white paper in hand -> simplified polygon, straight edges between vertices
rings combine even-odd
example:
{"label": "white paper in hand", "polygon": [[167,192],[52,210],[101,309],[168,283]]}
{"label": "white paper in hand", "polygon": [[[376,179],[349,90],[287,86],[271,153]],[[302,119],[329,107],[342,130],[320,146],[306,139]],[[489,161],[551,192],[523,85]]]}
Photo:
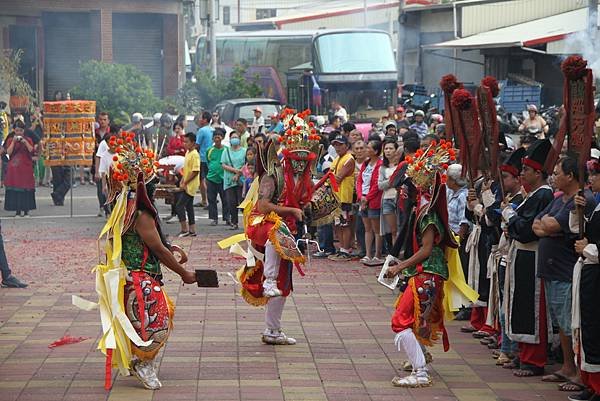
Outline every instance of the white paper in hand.
{"label": "white paper in hand", "polygon": [[399,274],[392,278],[387,278],[385,277],[391,263],[394,262],[398,263],[399,261],[398,259],[390,255],[388,255],[381,270],[378,278],[378,282],[388,288],[394,290],[397,286],[400,278],[400,274]]}

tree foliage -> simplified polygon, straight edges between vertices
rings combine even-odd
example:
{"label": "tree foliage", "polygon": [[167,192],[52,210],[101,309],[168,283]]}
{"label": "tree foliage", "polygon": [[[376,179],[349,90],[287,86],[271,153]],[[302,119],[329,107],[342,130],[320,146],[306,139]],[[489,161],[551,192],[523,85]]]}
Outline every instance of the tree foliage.
{"label": "tree foliage", "polygon": [[124,124],[129,122],[129,116],[136,112],[146,115],[150,115],[162,109],[162,101],[153,95],[151,78],[132,65],[112,64],[91,60],[82,64],[80,68],[81,83],[71,90],[71,94],[74,99],[96,100],[97,111],[104,111],[108,113],[112,121],[118,124]]}
{"label": "tree foliage", "polygon": [[23,79],[19,72],[23,53],[23,49],[15,50],[6,49],[0,51],[0,92],[6,92],[11,95],[23,97],[28,97],[31,105],[37,98],[35,91],[31,87],[26,80]]}
{"label": "tree foliage", "polygon": [[220,77],[215,80],[211,75],[210,71],[206,70],[197,70],[195,73],[195,82],[187,82],[179,91],[173,102],[180,113],[197,113],[203,109],[212,109],[215,105],[224,100],[236,98],[241,98],[256,97],[261,95],[263,91],[258,82],[258,77],[251,79],[246,78],[247,67],[236,65],[233,69],[230,77]]}

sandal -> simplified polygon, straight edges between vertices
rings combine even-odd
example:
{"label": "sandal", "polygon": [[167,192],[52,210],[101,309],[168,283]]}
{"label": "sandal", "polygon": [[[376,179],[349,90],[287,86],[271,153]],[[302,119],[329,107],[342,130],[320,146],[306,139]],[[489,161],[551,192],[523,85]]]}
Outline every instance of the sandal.
{"label": "sandal", "polygon": [[519,369],[520,365],[520,363],[516,358],[510,361],[511,362],[506,363],[503,365],[502,366],[503,369],[509,369],[513,370],[515,369]]}
{"label": "sandal", "polygon": [[538,367],[533,366],[525,368],[517,369],[513,371],[513,375],[517,377],[530,377],[539,376],[543,375],[544,369],[539,367]]}
{"label": "sandal", "polygon": [[501,366],[512,361],[512,357],[504,353],[500,353],[500,354],[496,362],[496,365]]}
{"label": "sandal", "polygon": [[566,382],[558,385],[558,387],[559,391],[570,392],[580,392],[584,390],[586,388],[584,384],[577,383],[570,380]]}
{"label": "sandal", "polygon": [[483,338],[492,336],[492,334],[484,331],[475,331],[477,332],[473,332],[472,335],[473,337],[479,339],[483,339]]}
{"label": "sandal", "polygon": [[558,383],[562,383],[569,382],[569,378],[557,372],[554,373],[550,374],[542,377],[541,381],[544,382]]}
{"label": "sandal", "polygon": [[501,351],[497,349],[496,349],[492,351],[492,356],[495,360],[496,359],[501,355]]}
{"label": "sandal", "polygon": [[472,333],[477,331],[474,327],[470,325],[467,325],[460,328],[460,331],[464,333]]}

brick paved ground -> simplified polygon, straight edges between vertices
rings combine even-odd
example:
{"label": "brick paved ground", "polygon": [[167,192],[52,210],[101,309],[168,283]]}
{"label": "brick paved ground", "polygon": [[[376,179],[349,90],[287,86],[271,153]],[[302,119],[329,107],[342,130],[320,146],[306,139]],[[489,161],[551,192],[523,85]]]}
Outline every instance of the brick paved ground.
{"label": "brick paved ground", "polygon": [[[113,401],[204,400],[212,401],[253,400],[407,401],[411,400],[468,401],[509,400],[566,400],[566,394],[556,390],[556,385],[542,383],[536,378],[517,379],[507,370],[495,367],[489,352],[475,340],[458,332],[459,322],[449,323],[451,350],[444,354],[439,346],[433,349],[435,385],[431,388],[410,390],[395,388],[389,384],[403,358],[394,348],[390,324],[394,295],[375,281],[375,270],[361,267],[356,263],[315,263],[304,278],[296,278],[294,295],[289,298],[284,314],[285,331],[299,340],[295,347],[273,347],[260,344],[259,334],[263,328],[262,310],[248,306],[238,295],[231,279],[222,274],[220,288],[209,290],[180,285],[174,274],[167,274],[166,289],[177,304],[175,331],[161,356],[160,373],[164,389],[154,392],[143,389],[133,377],[118,377],[111,392],[103,390],[104,357],[95,350],[100,331],[97,312],[81,312],[71,305],[71,294],[77,294],[94,301],[92,268],[96,259],[96,235],[101,225],[98,219],[88,218],[51,220],[43,219],[10,219],[1,221],[12,270],[32,284],[27,290],[0,289],[0,401],[107,400]],[[217,249],[216,241],[231,233],[217,228],[207,228],[204,219],[201,237],[177,241],[189,251],[193,268],[215,268],[221,272],[233,272],[242,262]],[[49,349],[48,344],[65,335],[92,337],[82,343]],[[167,229],[174,234],[175,226]]]}

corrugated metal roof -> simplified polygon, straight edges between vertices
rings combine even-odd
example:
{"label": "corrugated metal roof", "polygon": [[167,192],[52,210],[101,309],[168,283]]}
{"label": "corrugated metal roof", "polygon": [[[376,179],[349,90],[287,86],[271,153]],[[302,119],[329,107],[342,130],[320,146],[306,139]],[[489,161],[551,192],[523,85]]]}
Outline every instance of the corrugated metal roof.
{"label": "corrugated metal roof", "polygon": [[463,38],[430,45],[423,46],[423,48],[434,49],[454,48],[467,49],[497,48],[504,47],[525,47],[534,46],[563,39],[570,34],[587,29],[587,18],[588,14],[587,9],[584,8],[528,22],[484,32]]}

